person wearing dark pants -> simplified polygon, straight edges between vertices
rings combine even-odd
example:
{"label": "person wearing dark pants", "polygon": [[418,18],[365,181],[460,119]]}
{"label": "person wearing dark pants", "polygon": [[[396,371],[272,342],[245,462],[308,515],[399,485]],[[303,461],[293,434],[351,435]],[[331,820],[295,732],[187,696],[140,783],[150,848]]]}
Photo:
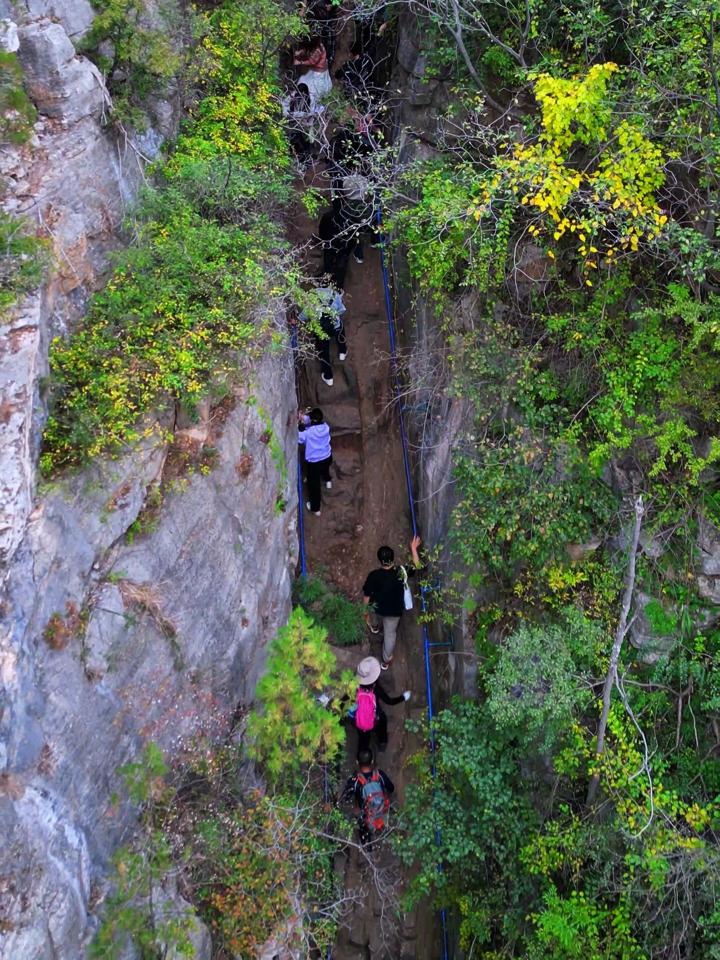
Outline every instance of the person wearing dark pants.
{"label": "person wearing dark pants", "polygon": [[331,346],[333,339],[336,343],[338,348],[338,357],[340,361],[345,361],[347,354],[347,346],[343,324],[339,318],[325,315],[321,318],[321,327],[326,337],[316,337],[316,344],[320,360],[321,376],[326,385],[332,386],[334,382],[331,358]]}
{"label": "person wearing dark pants", "polygon": [[330,275],[334,284],[339,290],[343,289],[350,255],[353,251],[357,242],[356,232],[341,215],[339,211],[329,210],[320,218],[318,233],[322,242],[323,254],[323,269],[325,273]]}
{"label": "person wearing dark pants", "polygon": [[341,797],[341,802],[352,802],[358,823],[360,843],[364,845],[377,838],[385,827],[386,818],[390,805],[390,797],[395,791],[394,785],[387,773],[374,765],[374,757],[371,749],[362,749],[357,752],[357,773],[348,779]]}
{"label": "person wearing dark pants", "polygon": [[[408,690],[397,696],[390,696],[378,680],[381,672],[380,662],[374,657],[370,656],[363,659],[358,665],[355,676],[359,682],[356,706],[349,712],[358,732],[358,750],[369,750],[372,734],[376,735],[379,751],[385,751],[388,739],[387,716],[378,704],[381,699],[386,705],[395,705],[410,699],[412,693]],[[370,715],[369,720],[364,713],[369,709]]]}
{"label": "person wearing dark pants", "polygon": [[[320,360],[322,381],[328,386],[333,386],[333,373],[331,359],[331,345],[333,340],[337,343],[339,360],[344,361],[347,355],[347,346],[342,318],[346,310],[340,290],[330,286],[319,286],[315,288],[316,304],[309,306],[299,314],[299,319],[305,322],[313,320],[316,325],[314,329],[315,341]],[[318,325],[323,335],[317,331]]]}
{"label": "person wearing dark pants", "polygon": [[308,510],[317,516],[321,515],[321,484],[325,484],[326,489],[331,489],[332,485],[329,469],[332,461],[329,426],[324,421],[324,415],[318,407],[306,413],[299,413],[299,433],[298,440],[305,448],[306,473],[309,499],[306,505]]}

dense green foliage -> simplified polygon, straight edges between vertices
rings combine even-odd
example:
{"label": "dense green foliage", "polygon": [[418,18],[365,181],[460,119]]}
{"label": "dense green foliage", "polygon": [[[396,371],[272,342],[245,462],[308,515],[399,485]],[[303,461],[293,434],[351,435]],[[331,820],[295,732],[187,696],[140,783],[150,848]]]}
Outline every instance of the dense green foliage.
{"label": "dense green foliage", "polygon": [[320,578],[316,576],[300,577],[294,584],[295,600],[315,621],[327,631],[330,642],[338,646],[347,646],[359,644],[365,636],[365,619],[366,609],[363,604],[349,600],[335,589],[331,588]]}
{"label": "dense green foliage", "polygon": [[79,330],[67,341],[55,340],[51,353],[51,414],[45,432],[42,465],[45,472],[92,457],[100,451],[137,440],[145,429],[141,418],[157,404],[178,402],[190,410],[215,385],[249,370],[260,351],[271,348],[276,336],[274,323],[284,298],[295,290],[301,276],[272,217],[289,192],[289,159],[276,100],[278,87],[276,59],[271,55],[290,34],[301,29],[300,21],[269,0],[256,0],[248,5],[225,4],[202,17],[203,36],[196,53],[198,101],[171,154],[156,169],[156,185],[148,191],[133,220],[134,243],[120,255],[108,286],[95,298]]}
{"label": "dense green foliage", "polygon": [[[435,156],[404,169],[401,188],[386,191],[392,227],[420,294],[434,304],[446,338],[441,360],[428,358],[430,384],[469,410],[454,442],[456,501],[446,552],[456,572],[445,583],[443,617],[459,598],[477,633],[479,703],[455,703],[436,720],[438,788],[423,774],[408,798],[406,856],[420,865],[414,896],[430,890],[438,902],[455,908],[464,956],[476,958],[712,958],[720,955],[718,759],[720,644],[711,565],[699,542],[718,538],[720,251],[716,224],[719,210],[718,10],[711,0],[686,3],[535,0],[519,5],[501,0],[453,5],[424,0],[426,49],[434,73],[453,84],[453,104],[437,123]],[[632,498],[642,493],[646,507],[637,565],[631,637],[624,637],[602,756],[595,754],[601,695],[617,624],[628,549]],[[599,777],[599,797],[588,787]]]}

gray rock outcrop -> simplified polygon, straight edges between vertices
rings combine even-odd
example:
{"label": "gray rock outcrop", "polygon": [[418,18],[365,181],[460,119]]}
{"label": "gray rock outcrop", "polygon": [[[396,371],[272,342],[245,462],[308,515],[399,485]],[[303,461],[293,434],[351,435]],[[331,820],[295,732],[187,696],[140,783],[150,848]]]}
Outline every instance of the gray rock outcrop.
{"label": "gray rock outcrop", "polygon": [[0,48],[5,52],[12,53],[17,51],[20,44],[17,26],[13,20],[7,18],[0,20]]}
{"label": "gray rock outcrop", "polygon": [[[290,365],[278,359],[260,366],[253,389],[264,415],[240,395],[220,430],[209,420],[207,440],[213,444],[212,467],[178,475],[171,448],[156,440],[119,460],[105,462],[57,485],[38,500],[9,572],[0,645],[0,670],[4,691],[1,722],[0,831],[7,840],[0,919],[0,956],[31,960],[80,958],[96,924],[91,905],[104,886],[108,857],[134,831],[135,811],[112,798],[122,790],[117,767],[137,757],[147,742],[156,741],[171,758],[182,757],[198,736],[223,736],[238,705],[251,703],[268,642],[288,617],[296,538],[295,484],[274,465],[267,443],[267,415],[290,460],[296,451],[295,399]],[[165,490],[159,504],[156,489]]]}
{"label": "gray rock outcrop", "polygon": [[698,540],[700,555],[700,568],[701,572],[698,578],[698,591],[700,596],[714,604],[720,604],[720,529],[706,518],[701,518]]}
{"label": "gray rock outcrop", "polygon": [[98,116],[103,107],[110,102],[102,76],[96,66],[86,58],[77,56],[72,42],[62,25],[48,20],[40,20],[20,28],[19,59],[23,67],[27,90],[41,115],[59,119],[66,123],[72,123],[85,118]]}

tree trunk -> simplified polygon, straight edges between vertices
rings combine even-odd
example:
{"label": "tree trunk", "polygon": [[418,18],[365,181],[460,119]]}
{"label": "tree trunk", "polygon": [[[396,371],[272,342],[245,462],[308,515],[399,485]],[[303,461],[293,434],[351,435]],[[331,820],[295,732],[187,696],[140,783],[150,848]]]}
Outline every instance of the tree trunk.
{"label": "tree trunk", "polygon": [[[613,688],[617,678],[617,670],[622,644],[628,629],[628,619],[634,590],[636,571],[636,561],[644,508],[642,496],[637,496],[634,502],[635,520],[625,580],[625,588],[620,617],[618,622],[603,690],[602,701],[603,705],[598,729],[596,753],[596,762],[603,756],[605,745],[605,737]],[[592,804],[596,796],[600,776],[597,770],[591,778],[588,788],[586,805]]]}

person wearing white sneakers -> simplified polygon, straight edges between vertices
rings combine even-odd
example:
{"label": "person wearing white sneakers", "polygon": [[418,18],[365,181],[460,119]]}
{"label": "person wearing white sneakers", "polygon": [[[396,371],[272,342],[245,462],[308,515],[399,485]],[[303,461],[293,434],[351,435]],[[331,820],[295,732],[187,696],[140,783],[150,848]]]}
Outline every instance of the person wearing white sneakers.
{"label": "person wearing white sneakers", "polygon": [[317,300],[316,305],[301,312],[298,319],[306,322],[312,316],[323,332],[323,337],[315,333],[315,340],[320,362],[321,378],[327,386],[333,386],[333,372],[331,360],[331,345],[333,338],[337,343],[339,360],[344,361],[347,356],[347,345],[342,317],[346,311],[341,292],[330,286],[320,286],[315,289]]}
{"label": "person wearing white sneakers", "polygon": [[329,471],[332,460],[329,425],[324,421],[323,412],[318,407],[298,414],[299,429],[298,442],[304,446],[309,500],[306,504],[307,509],[319,517],[321,513],[321,485],[323,481],[327,490],[333,488]]}

